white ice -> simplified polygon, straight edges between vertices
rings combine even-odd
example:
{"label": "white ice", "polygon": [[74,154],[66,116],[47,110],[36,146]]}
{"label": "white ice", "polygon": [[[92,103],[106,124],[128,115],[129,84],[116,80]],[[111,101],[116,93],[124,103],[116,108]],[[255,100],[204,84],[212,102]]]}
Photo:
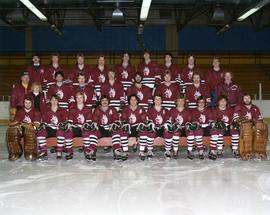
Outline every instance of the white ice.
{"label": "white ice", "polygon": [[111,154],[104,154],[101,150],[98,154],[97,161],[93,163],[85,161],[82,154],[76,152],[73,161],[55,161],[55,154],[50,154],[48,161],[27,162],[23,158],[13,163],[7,160],[7,152],[4,141],[4,133],[5,127],[1,126],[0,131],[0,215],[18,214],[23,215],[28,214],[46,215],[50,214],[77,215],[89,214],[94,215],[139,215],[143,214],[166,215],[202,215],[206,214],[231,215],[270,215],[270,160],[262,161],[255,160],[246,162],[229,158],[231,154],[227,153],[225,158],[214,161],[206,159],[201,162],[197,159],[190,161],[185,158],[185,152],[181,151],[180,160],[163,160],[161,151],[156,153],[156,157],[149,161],[140,161],[136,154],[131,153],[130,160],[123,162],[117,162],[112,160]]}

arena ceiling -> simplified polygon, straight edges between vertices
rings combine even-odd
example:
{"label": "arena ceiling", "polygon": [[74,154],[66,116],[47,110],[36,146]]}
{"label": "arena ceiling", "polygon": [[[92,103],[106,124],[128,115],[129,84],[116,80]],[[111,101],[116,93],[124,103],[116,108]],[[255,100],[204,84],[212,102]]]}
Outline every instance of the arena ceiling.
{"label": "arena ceiling", "polygon": [[[40,20],[24,5],[18,0],[0,0],[0,25],[9,26],[18,29],[22,29],[28,26],[45,25],[50,25],[54,28],[60,30],[65,25],[95,25],[100,32],[103,26],[124,26],[133,25],[142,26],[150,24],[176,24],[179,32],[184,26],[192,24],[211,26],[215,27],[218,31],[233,24],[247,24],[251,25],[258,31],[270,26],[270,0],[152,0],[148,16],[146,21],[140,21],[140,12],[142,4],[142,0],[30,0],[47,18],[46,22]],[[236,20],[242,12],[263,3],[263,7],[242,22]],[[114,13],[117,8],[123,13],[123,17],[114,17]]]}

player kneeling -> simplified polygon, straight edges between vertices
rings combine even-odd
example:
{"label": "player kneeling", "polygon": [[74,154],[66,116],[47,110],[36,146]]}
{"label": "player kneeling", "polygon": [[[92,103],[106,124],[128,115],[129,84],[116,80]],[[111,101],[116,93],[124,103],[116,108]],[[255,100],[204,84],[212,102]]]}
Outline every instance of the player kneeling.
{"label": "player kneeling", "polygon": [[[40,114],[34,110],[31,99],[27,97],[23,101],[23,107],[17,111],[14,120],[10,124],[9,128],[7,130],[6,137],[9,155],[9,160],[14,161],[20,158],[24,150],[24,155],[26,160],[37,160],[37,150],[36,135],[36,131],[40,124]],[[23,149],[20,142],[22,136],[24,139],[24,146]]]}
{"label": "player kneeling", "polygon": [[95,110],[93,114],[93,121],[98,128],[98,130],[94,131],[90,136],[90,142],[89,151],[90,157],[92,160],[96,160],[96,152],[97,148],[98,140],[99,139],[103,137],[112,137],[112,147],[114,155],[114,159],[116,160],[120,160],[122,156],[121,153],[120,137],[119,130],[121,126],[120,120],[119,119],[119,115],[116,110],[115,108],[109,106],[109,100],[107,96],[101,96],[100,100],[100,104]]}
{"label": "player kneeling", "polygon": [[41,128],[37,133],[37,139],[39,147],[39,159],[42,160],[47,159],[47,138],[53,137],[57,137],[57,159],[61,158],[60,153],[63,151],[61,150],[64,145],[66,136],[66,134],[64,131],[64,125],[67,120],[67,116],[68,116],[66,109],[58,107],[58,97],[57,95],[53,95],[50,100],[50,108],[46,111],[42,113],[42,119]]}
{"label": "player kneeling", "polygon": [[138,106],[139,100],[139,98],[134,94],[133,94],[128,97],[128,103],[129,105],[123,109],[121,117],[122,125],[122,131],[120,131],[121,141],[122,148],[123,152],[122,160],[126,160],[128,157],[128,137],[135,137],[139,139],[139,145],[144,146],[142,145],[146,145],[147,138],[146,133],[144,130],[145,126],[143,122],[144,122],[146,117],[145,112],[143,108]]}

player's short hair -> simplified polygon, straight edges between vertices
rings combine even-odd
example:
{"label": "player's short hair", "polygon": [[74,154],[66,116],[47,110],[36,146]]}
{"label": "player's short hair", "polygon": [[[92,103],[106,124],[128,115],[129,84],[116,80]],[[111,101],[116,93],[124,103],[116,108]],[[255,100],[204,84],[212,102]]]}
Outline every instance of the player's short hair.
{"label": "player's short hair", "polygon": [[171,57],[172,59],[173,57],[172,53],[167,52],[167,53],[164,54],[164,57],[168,56],[167,55]]}
{"label": "player's short hair", "polygon": [[100,101],[104,99],[107,99],[109,101],[110,100],[108,96],[106,95],[101,95],[100,100]]}
{"label": "player's short hair", "polygon": [[81,52],[80,52],[76,54],[76,58],[80,57],[84,58],[84,54]]}
{"label": "player's short hair", "polygon": [[40,58],[40,54],[38,53],[33,53],[32,56],[32,58],[36,57]]}
{"label": "player's short hair", "polygon": [[153,99],[157,98],[155,97],[160,97],[162,100],[162,95],[158,93],[155,93]]}
{"label": "player's short hair", "polygon": [[220,61],[220,58],[217,56],[213,56],[213,60],[212,58],[213,61],[216,60]]}
{"label": "player's short hair", "polygon": [[24,101],[31,101],[32,103],[32,98],[29,96],[25,96],[24,99]]}
{"label": "player's short hair", "polygon": [[42,92],[42,87],[40,83],[41,82],[33,82],[31,86],[31,91],[35,90],[34,89],[34,87],[38,86],[39,88],[39,92]]}
{"label": "player's short hair", "polygon": [[60,56],[59,52],[53,52],[52,51],[51,56],[55,56],[59,57]]}
{"label": "player's short hair", "polygon": [[59,98],[58,95],[55,94],[51,96],[50,101],[53,99],[57,100],[58,102]]}
{"label": "player's short hair", "polygon": [[217,98],[217,102],[218,102],[224,99],[225,99],[227,103],[228,101],[228,100],[227,96],[223,95],[221,95]]}
{"label": "player's short hair", "polygon": [[137,101],[138,104],[140,101],[139,97],[135,94],[132,94],[128,96],[128,103],[130,106],[130,101],[133,96]]}
{"label": "player's short hair", "polygon": [[83,72],[79,72],[77,76],[77,79],[80,75],[81,76],[85,77],[85,74]]}
{"label": "player's short hair", "polygon": [[199,96],[196,100],[197,103],[199,103],[199,101],[203,100],[206,104],[206,100],[203,96]]}
{"label": "player's short hair", "polygon": [[144,49],[143,54],[149,53],[147,54],[151,55],[150,51],[148,49]]}
{"label": "player's short hair", "polygon": [[224,77],[226,73],[229,73],[233,79],[234,76],[232,71],[226,70],[224,73]]}
{"label": "player's short hair", "polygon": [[61,75],[64,79],[64,75],[63,71],[57,71],[54,76],[55,79],[58,75]]}
{"label": "player's short hair", "polygon": [[245,96],[250,96],[251,98],[251,94],[247,92],[244,92],[243,94],[243,98]]}

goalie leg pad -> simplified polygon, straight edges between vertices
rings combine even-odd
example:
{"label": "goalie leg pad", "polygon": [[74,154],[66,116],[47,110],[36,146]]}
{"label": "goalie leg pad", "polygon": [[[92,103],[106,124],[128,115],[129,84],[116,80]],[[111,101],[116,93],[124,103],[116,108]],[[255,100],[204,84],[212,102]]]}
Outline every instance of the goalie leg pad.
{"label": "goalie leg pad", "polygon": [[9,155],[9,159],[10,161],[14,161],[20,158],[22,154],[22,147],[20,143],[20,139],[21,135],[20,132],[19,127],[10,127],[7,129],[6,136],[7,146]]}
{"label": "goalie leg pad", "polygon": [[267,157],[266,149],[267,143],[268,133],[268,129],[267,124],[266,124],[263,122],[257,122],[254,127],[254,136],[253,147],[253,151],[258,157],[258,158],[262,159],[266,159]]}
{"label": "goalie leg pad", "polygon": [[253,149],[252,151],[253,135],[253,124],[250,122],[244,122],[246,123],[242,123],[240,129],[240,136],[239,147],[239,151],[241,159],[246,160],[250,159],[252,157]]}
{"label": "goalie leg pad", "polygon": [[29,126],[28,126],[24,128],[23,137],[24,135],[24,155],[26,160],[30,160],[32,161],[37,159],[37,147],[36,132],[33,127]]}

